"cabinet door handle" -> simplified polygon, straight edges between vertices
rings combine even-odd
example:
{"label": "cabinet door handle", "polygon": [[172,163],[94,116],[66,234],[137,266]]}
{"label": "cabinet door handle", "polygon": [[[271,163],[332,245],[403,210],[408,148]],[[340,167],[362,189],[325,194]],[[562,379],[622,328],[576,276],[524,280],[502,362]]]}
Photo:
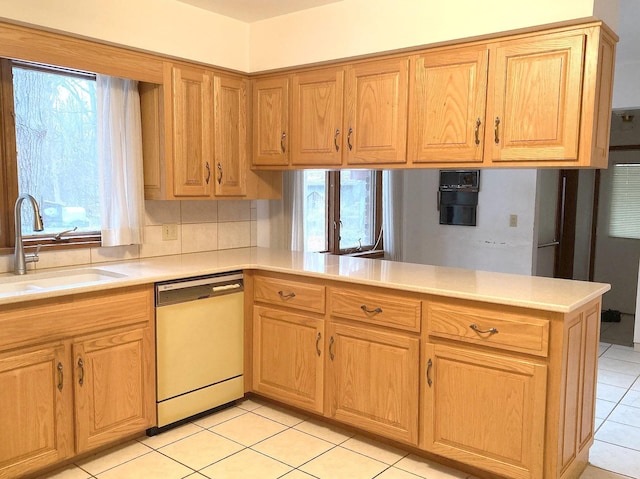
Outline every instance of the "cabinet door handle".
{"label": "cabinet door handle", "polygon": [[286,151],[285,142],[286,136],[286,132],[282,132],[281,139],[281,147],[282,153],[285,153]]}
{"label": "cabinet door handle", "polygon": [[319,331],[317,334],[315,347],[317,355],[320,356],[321,354],[321,350],[319,349],[319,345],[321,338],[321,334]]}
{"label": "cabinet door handle", "polygon": [[484,330],[480,329],[477,324],[472,324],[468,327],[476,332],[482,334],[497,334],[499,331],[494,327]]}
{"label": "cabinet door handle", "polygon": [[336,129],[334,136],[334,144],[336,152],[340,151],[339,150],[339,146],[337,140],[338,137],[340,133],[340,130],[338,129]]}
{"label": "cabinet door handle", "polygon": [[479,134],[479,130],[482,123],[480,118],[478,118],[475,125],[475,131],[474,129],[475,139],[475,144],[478,145],[480,144]]}
{"label": "cabinet door handle", "polygon": [[429,359],[427,363],[427,369],[426,373],[427,383],[430,388],[432,385],[431,372],[432,366],[433,368],[433,363],[431,359]]}
{"label": "cabinet door handle", "polygon": [[364,304],[359,307],[366,313],[375,314],[379,314],[383,312],[383,310],[379,307],[374,308],[376,309],[370,309]]}
{"label": "cabinet door handle", "polygon": [[207,185],[208,184],[209,184],[210,179],[211,175],[211,171],[210,167],[209,162],[206,162],[205,167],[207,171],[207,175],[205,180]]}
{"label": "cabinet door handle", "polygon": [[285,300],[286,299],[290,299],[295,297],[296,296],[295,292],[291,292],[286,294],[281,290],[282,291],[278,291],[278,295],[279,295],[281,299]]}
{"label": "cabinet door handle", "polygon": [[498,117],[497,116],[495,120],[494,133],[494,140],[496,144],[499,144],[500,140],[499,139],[499,132],[500,118]]}
{"label": "cabinet door handle", "polygon": [[80,369],[79,385],[82,386],[84,383],[84,363],[81,357],[78,360],[78,366]]}
{"label": "cabinet door handle", "polygon": [[222,167],[220,162],[217,163],[217,167],[219,174],[217,180],[218,184],[220,185],[222,181],[223,175]]}
{"label": "cabinet door handle", "polygon": [[333,346],[335,341],[333,337],[333,335],[330,339],[329,344],[329,352],[331,361],[333,361],[335,357],[334,353],[333,352]]}
{"label": "cabinet door handle", "polygon": [[63,371],[63,367],[62,363],[59,362],[57,365],[58,377],[58,383],[57,387],[59,391],[62,391],[63,387],[64,378]]}
{"label": "cabinet door handle", "polygon": [[353,130],[350,126],[348,133],[347,140],[347,144],[350,151],[352,150],[353,146],[351,142],[351,136],[353,132]]}

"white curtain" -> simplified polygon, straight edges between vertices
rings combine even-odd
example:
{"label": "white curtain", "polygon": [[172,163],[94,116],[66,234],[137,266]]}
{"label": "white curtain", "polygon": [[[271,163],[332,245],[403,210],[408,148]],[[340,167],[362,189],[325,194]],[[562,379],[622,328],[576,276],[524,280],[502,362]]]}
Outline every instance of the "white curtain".
{"label": "white curtain", "polygon": [[403,173],[401,170],[384,170],[382,179],[383,191],[383,219],[382,223],[383,235],[384,257],[389,260],[402,261],[402,211],[403,193],[402,189]]}
{"label": "white curtain", "polygon": [[136,81],[100,75],[96,75],[98,126],[98,151],[100,170],[101,218],[102,222],[102,246],[110,246],[142,244],[144,221],[144,195],[140,101]]}
{"label": "white curtain", "polygon": [[285,220],[285,239],[284,243],[287,248],[293,251],[304,251],[304,171],[299,170],[289,171],[283,173],[283,205]]}

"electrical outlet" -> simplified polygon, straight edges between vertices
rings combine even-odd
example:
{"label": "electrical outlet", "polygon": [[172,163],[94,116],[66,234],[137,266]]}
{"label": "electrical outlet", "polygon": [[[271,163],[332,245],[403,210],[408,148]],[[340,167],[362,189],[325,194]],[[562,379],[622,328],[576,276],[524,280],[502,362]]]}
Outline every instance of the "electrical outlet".
{"label": "electrical outlet", "polygon": [[518,221],[518,216],[514,214],[511,214],[509,220],[509,226],[512,227],[517,227]]}
{"label": "electrical outlet", "polygon": [[177,224],[163,224],[162,227],[162,240],[164,241],[173,240],[177,240]]}

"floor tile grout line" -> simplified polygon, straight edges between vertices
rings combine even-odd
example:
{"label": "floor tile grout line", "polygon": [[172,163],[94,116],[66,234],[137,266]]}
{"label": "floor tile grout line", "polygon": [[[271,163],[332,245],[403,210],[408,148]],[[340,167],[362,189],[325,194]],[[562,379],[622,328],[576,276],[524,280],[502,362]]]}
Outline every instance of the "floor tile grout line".
{"label": "floor tile grout line", "polygon": [[[97,476],[122,465],[130,462],[144,456],[156,451],[148,446],[144,445],[150,449],[149,451],[132,458],[129,459],[110,467],[96,474],[91,473],[83,469],[83,471],[87,472],[87,473],[97,477]],[[77,464],[73,464],[82,469],[82,467]],[[110,452],[109,454],[105,454],[105,456],[112,454]],[[101,453],[99,453],[95,455],[99,455]],[[102,451],[105,452],[107,451]],[[89,458],[84,458],[87,459]]]}
{"label": "floor tile grout line", "polygon": [[639,453],[640,453],[640,449],[634,449],[634,448],[615,443],[607,440],[600,439],[596,439],[597,441],[611,445],[626,449],[626,450],[633,451]]}

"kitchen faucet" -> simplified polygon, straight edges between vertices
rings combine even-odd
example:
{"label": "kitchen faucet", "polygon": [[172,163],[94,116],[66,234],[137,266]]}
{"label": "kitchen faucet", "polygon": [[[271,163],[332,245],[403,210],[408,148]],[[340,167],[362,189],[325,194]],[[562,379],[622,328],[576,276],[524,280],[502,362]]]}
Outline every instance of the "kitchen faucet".
{"label": "kitchen faucet", "polygon": [[42,231],[44,227],[38,204],[33,196],[26,194],[21,194],[16,201],[14,214],[15,224],[15,240],[14,263],[14,273],[20,275],[26,274],[26,263],[36,262],[40,259],[38,257],[39,245],[34,253],[25,254],[22,236],[21,207],[24,199],[28,199],[32,206],[34,213],[34,231]]}

